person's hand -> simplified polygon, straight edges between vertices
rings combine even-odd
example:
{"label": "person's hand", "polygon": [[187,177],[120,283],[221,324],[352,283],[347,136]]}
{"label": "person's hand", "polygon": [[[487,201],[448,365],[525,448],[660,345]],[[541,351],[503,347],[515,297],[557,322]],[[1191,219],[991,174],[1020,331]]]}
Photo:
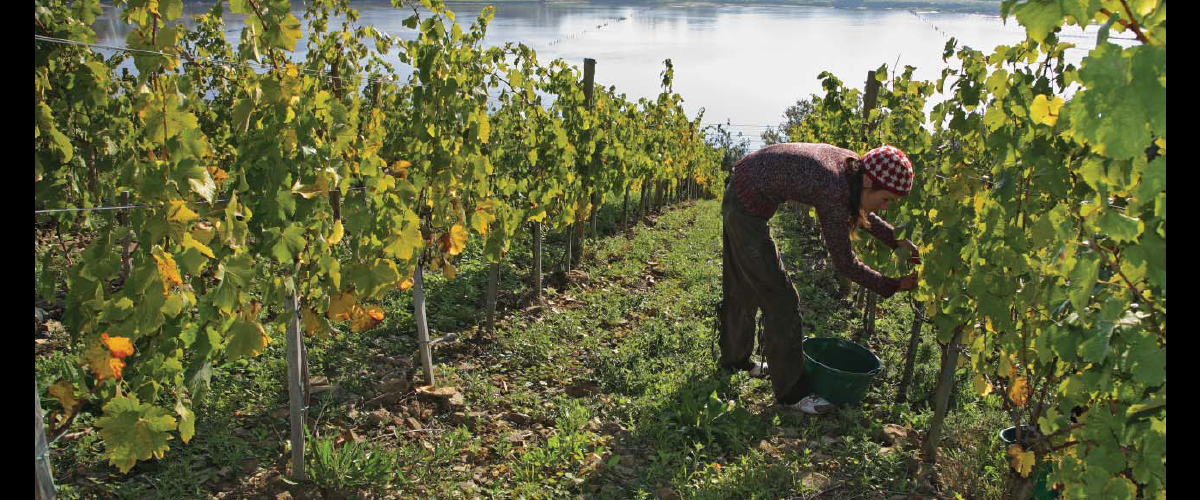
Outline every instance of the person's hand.
{"label": "person's hand", "polygon": [[899,246],[907,248],[910,252],[911,258],[910,256],[909,263],[912,264],[919,264],[920,260],[919,251],[915,244],[914,244],[909,240],[905,239],[898,242]]}
{"label": "person's hand", "polygon": [[916,288],[918,281],[918,273],[914,271],[913,273],[908,276],[904,277],[900,279],[899,291],[906,291],[911,290]]}

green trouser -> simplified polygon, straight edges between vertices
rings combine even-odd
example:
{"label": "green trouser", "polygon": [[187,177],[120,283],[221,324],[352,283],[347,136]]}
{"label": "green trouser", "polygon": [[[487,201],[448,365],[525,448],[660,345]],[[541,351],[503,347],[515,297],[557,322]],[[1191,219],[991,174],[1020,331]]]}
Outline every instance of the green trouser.
{"label": "green trouser", "polygon": [[768,226],[768,219],[747,213],[730,182],[723,201],[723,303],[720,314],[720,366],[725,369],[749,370],[753,365],[750,360],[755,340],[755,320],[757,311],[761,308],[763,313],[762,348],[769,366],[769,372],[777,402],[792,405],[810,392],[803,378],[802,319],[799,310],[799,297],[784,267]]}

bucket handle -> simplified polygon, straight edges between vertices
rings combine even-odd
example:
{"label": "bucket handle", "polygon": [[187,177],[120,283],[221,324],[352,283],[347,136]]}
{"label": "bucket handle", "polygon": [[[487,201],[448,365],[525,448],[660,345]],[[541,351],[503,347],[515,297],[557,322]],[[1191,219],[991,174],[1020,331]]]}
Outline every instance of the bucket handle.
{"label": "bucket handle", "polygon": [[874,369],[867,373],[867,375],[873,377],[879,374],[883,369],[882,365],[880,365],[880,366]]}

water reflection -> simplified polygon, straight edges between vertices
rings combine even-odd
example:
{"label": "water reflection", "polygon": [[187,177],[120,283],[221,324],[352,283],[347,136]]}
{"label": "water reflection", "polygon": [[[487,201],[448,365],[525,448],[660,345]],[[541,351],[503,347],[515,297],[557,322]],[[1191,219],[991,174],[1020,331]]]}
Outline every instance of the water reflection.
{"label": "water reflection", "polygon": [[[1012,18],[1005,24],[998,16],[894,10],[846,10],[816,7],[688,5],[673,6],[499,3],[484,44],[492,46],[521,41],[537,50],[539,62],[545,64],[558,57],[581,67],[584,57],[597,59],[597,85],[613,85],[633,99],[658,95],[664,59],[671,58],[675,66],[675,90],[685,97],[684,108],[692,115],[705,107],[704,123],[725,122],[748,125],[743,131],[757,136],[763,125],[779,123],[784,109],[802,97],[822,91],[817,75],[828,69],[848,85],[861,88],[867,72],[887,63],[891,67],[916,66],[915,78],[933,80],[940,77],[943,49],[950,36],[964,44],[989,53],[996,45],[1017,43],[1024,39],[1024,30]],[[392,8],[386,0],[354,2],[360,16],[359,24],[371,24],[389,34],[411,40],[416,34],[400,24],[412,10]],[[95,25],[100,44],[123,45],[130,28],[119,20],[119,12],[109,6]],[[1095,26],[1086,31],[1073,27],[1064,29],[1065,39],[1081,47],[1068,52],[1068,60],[1077,64],[1095,43]],[[484,4],[448,3],[464,30],[475,20]],[[226,13],[227,39],[234,44],[240,37],[244,16]],[[213,3],[185,3],[183,24],[194,26],[193,16],[207,13]],[[412,72],[392,54],[389,58],[396,65],[403,80]],[[299,41],[293,60],[304,58],[306,40]],[[329,26],[338,28],[344,20],[336,18]],[[303,8],[295,8],[295,15],[303,21]],[[1133,41],[1115,40],[1123,45]]]}

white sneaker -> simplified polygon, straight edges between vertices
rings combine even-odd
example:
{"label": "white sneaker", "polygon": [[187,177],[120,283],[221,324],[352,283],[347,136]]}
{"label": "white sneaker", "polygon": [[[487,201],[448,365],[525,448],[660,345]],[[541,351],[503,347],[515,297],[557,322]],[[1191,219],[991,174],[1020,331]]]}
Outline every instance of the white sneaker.
{"label": "white sneaker", "polygon": [[806,397],[796,403],[788,405],[781,405],[785,408],[791,410],[797,410],[809,414],[824,414],[836,410],[836,405],[814,394]]}
{"label": "white sneaker", "polygon": [[753,367],[749,371],[749,375],[753,378],[763,378],[767,377],[768,373],[768,364],[765,362],[756,362]]}

